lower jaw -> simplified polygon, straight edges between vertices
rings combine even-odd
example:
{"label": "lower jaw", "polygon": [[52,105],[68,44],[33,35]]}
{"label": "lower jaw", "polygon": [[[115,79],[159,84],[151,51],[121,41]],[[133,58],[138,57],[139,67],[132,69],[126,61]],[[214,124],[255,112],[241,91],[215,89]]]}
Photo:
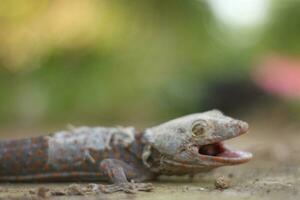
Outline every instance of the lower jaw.
{"label": "lower jaw", "polygon": [[199,154],[201,159],[210,160],[220,163],[229,164],[231,165],[244,163],[249,161],[252,157],[252,153],[236,150],[232,150],[225,146],[221,141],[217,143],[203,146],[199,148]]}
{"label": "lower jaw", "polygon": [[[207,156],[212,160],[219,163],[224,163],[233,165],[235,164],[239,164],[247,162],[252,158],[252,154],[248,152],[240,151],[226,151],[221,154],[217,156]],[[234,156],[234,157],[232,156],[233,154]]]}

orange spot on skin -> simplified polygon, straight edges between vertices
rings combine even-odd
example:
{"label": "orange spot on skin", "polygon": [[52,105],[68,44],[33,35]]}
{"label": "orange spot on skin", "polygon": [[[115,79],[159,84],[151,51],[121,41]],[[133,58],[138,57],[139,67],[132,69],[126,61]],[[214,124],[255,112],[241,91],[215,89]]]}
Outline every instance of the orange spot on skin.
{"label": "orange spot on skin", "polygon": [[103,151],[102,152],[102,157],[103,159],[108,158],[108,152],[109,151],[105,150]]}
{"label": "orange spot on skin", "polygon": [[48,139],[45,139],[42,144],[42,146],[44,149],[48,149],[49,145],[48,144]]}
{"label": "orange spot on skin", "polygon": [[39,157],[44,157],[45,156],[45,152],[43,150],[39,149],[38,151],[37,149],[36,155]]}
{"label": "orange spot on skin", "polygon": [[52,173],[52,175],[54,178],[61,177],[61,173]]}
{"label": "orange spot on skin", "polygon": [[17,173],[21,170],[21,166],[17,164],[15,164],[14,166],[13,164],[13,169],[15,173]]}
{"label": "orange spot on skin", "polygon": [[86,162],[82,163],[82,166],[81,167],[83,171],[89,171],[89,164]]}
{"label": "orange spot on skin", "polygon": [[133,177],[133,173],[131,171],[127,171],[127,173],[126,173],[128,177]]}
{"label": "orange spot on skin", "polygon": [[80,175],[78,172],[77,172],[74,171],[70,173],[72,177],[76,177]]}
{"label": "orange spot on skin", "polygon": [[9,153],[8,151],[7,153],[3,155],[3,159],[8,162],[8,161],[12,159],[12,157]]}
{"label": "orange spot on skin", "polygon": [[66,171],[68,170],[69,166],[67,163],[65,163],[61,165],[61,170]]}
{"label": "orange spot on skin", "polygon": [[115,158],[115,159],[119,160],[120,158],[120,153],[119,149],[115,148],[114,147],[113,151]]}
{"label": "orange spot on skin", "polygon": [[32,166],[34,166],[32,167],[39,171],[42,167],[43,163],[42,161],[38,160],[36,160],[33,164]]}
{"label": "orange spot on skin", "polygon": [[128,161],[126,162],[130,161],[130,157],[129,153],[125,153],[124,157],[125,161]]}
{"label": "orange spot on skin", "polygon": [[31,138],[31,144],[36,145],[34,144],[38,144],[39,140],[38,142],[38,138],[34,137],[35,138]]}
{"label": "orange spot on skin", "polygon": [[50,167],[48,164],[47,164],[45,164],[43,168],[45,172],[46,170],[46,172],[49,171]]}

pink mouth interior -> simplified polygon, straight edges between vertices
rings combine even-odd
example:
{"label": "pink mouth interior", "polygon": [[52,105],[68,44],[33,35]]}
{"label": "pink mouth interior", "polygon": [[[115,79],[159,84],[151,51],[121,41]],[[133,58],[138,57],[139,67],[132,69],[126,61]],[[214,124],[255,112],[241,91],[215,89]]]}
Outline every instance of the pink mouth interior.
{"label": "pink mouth interior", "polygon": [[234,158],[242,157],[241,156],[241,154],[239,152],[230,150],[225,147],[222,142],[218,142],[216,143],[200,146],[199,149],[199,154],[203,155],[219,157]]}

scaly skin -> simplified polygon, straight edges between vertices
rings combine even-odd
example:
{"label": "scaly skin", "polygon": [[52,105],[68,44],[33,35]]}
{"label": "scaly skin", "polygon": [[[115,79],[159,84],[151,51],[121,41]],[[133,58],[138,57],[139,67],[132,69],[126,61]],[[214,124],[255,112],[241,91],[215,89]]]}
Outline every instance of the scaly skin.
{"label": "scaly skin", "polygon": [[136,183],[153,179],[160,175],[192,175],[210,170],[220,166],[240,164],[249,161],[253,155],[246,152],[229,150],[221,141],[238,136],[248,131],[247,123],[226,116],[216,110],[206,112],[190,115],[173,120],[155,127],[150,128],[141,133],[130,127],[125,128],[121,127],[114,128],[102,127],[89,128],[85,127],[74,128],[49,135],[26,139],[13,140],[0,142],[0,181],[12,182],[17,181],[95,181],[105,180],[110,181],[114,185],[100,185],[100,189],[105,192],[126,191],[124,192],[147,191],[152,189],[152,184]]}

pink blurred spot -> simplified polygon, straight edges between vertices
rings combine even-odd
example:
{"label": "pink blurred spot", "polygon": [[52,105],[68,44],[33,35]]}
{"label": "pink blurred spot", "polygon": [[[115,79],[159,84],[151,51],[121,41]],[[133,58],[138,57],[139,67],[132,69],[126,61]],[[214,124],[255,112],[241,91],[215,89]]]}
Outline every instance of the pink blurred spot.
{"label": "pink blurred spot", "polygon": [[254,80],[258,86],[267,92],[286,98],[295,99],[300,99],[300,60],[295,59],[287,57],[273,56],[269,57],[256,68],[254,75]]}

